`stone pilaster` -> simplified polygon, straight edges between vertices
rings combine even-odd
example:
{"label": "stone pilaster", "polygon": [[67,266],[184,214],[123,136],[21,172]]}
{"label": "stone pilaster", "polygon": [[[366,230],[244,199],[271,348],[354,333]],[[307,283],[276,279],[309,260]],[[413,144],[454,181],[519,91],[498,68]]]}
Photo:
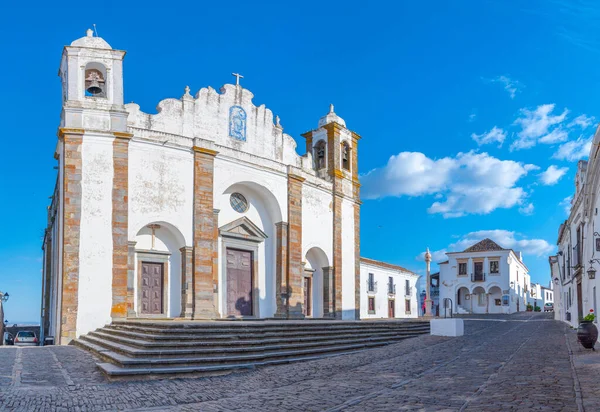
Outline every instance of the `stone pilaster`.
{"label": "stone pilaster", "polygon": [[128,297],[129,256],[128,233],[128,153],[129,141],[133,135],[128,133],[114,132],[115,138],[113,144],[113,166],[114,170],[112,194],[112,228],[113,248],[112,299],[111,316],[113,320],[126,318],[133,308],[129,306]]}
{"label": "stone pilaster", "polygon": [[303,317],[302,313],[303,299],[302,284],[303,280],[302,231],[302,190],[304,178],[292,174],[288,174],[288,264],[287,279],[288,301],[288,317],[293,318],[299,318]]}
{"label": "stone pilaster", "polygon": [[[212,262],[213,266],[212,270],[213,278],[213,304],[215,309],[215,313],[216,317],[220,317],[220,310],[218,302],[219,287],[218,270],[219,259],[218,246],[219,227],[218,224],[218,215],[220,211],[219,209],[213,209],[213,247]],[[253,273],[258,273],[257,271]]]}
{"label": "stone pilaster", "polygon": [[322,267],[323,275],[323,289],[324,305],[323,309],[324,317],[335,317],[334,303],[335,299],[334,294],[334,274],[333,267]]}
{"label": "stone pilaster", "polygon": [[360,199],[360,182],[358,178],[358,141],[361,137],[356,133],[352,132],[352,149],[351,153],[352,159],[352,177],[354,205],[354,253],[355,263],[354,267],[355,275],[355,319],[360,319],[360,290],[361,286],[360,277],[360,208],[361,204]]}
{"label": "stone pilaster", "polygon": [[76,338],[76,333],[78,306],[79,264],[80,231],[81,213],[81,200],[82,192],[81,188],[82,172],[82,144],[84,129],[64,129],[59,130],[59,137],[63,143],[62,163],[63,181],[63,206],[62,287],[60,333],[60,344],[69,344],[71,340]]}
{"label": "stone pilaster", "polygon": [[137,242],[133,241],[128,241],[127,274],[127,317],[137,317],[137,314],[134,302],[135,280],[136,282],[135,269],[135,247]]}
{"label": "stone pilaster", "polygon": [[182,266],[181,270],[182,278],[181,282],[182,290],[181,305],[182,303],[181,317],[188,319],[193,319],[193,248],[186,246],[180,249],[181,255],[181,262]]}
{"label": "stone pilaster", "polygon": [[276,304],[277,306],[276,317],[287,318],[288,314],[287,310],[288,304],[287,268],[287,264],[288,250],[287,246],[288,234],[288,222],[279,222],[275,224],[276,230],[276,269],[275,273],[276,281]]}
{"label": "stone pilaster", "polygon": [[194,146],[194,186],[193,243],[194,305],[194,319],[211,319],[216,317],[217,313],[214,301],[214,296],[216,289],[213,260],[213,255],[216,248],[215,226],[213,193],[214,177],[214,159],[217,153],[216,151]]}
{"label": "stone pilaster", "polygon": [[342,204],[343,198],[339,195],[334,193],[333,200],[333,281],[333,299],[334,297],[333,308],[336,319],[342,319],[342,236]]}

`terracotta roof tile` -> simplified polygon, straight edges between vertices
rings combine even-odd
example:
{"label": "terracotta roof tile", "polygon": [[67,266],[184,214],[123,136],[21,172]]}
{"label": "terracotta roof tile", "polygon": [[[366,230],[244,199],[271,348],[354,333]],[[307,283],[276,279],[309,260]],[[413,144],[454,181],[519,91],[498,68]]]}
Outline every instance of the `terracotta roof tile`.
{"label": "terracotta roof tile", "polygon": [[489,238],[486,238],[464,250],[463,252],[476,252],[493,251],[510,250],[503,248]]}
{"label": "terracotta roof tile", "polygon": [[384,268],[393,269],[414,274],[416,274],[414,272],[405,268],[400,266],[387,263],[367,258],[362,257],[361,256],[360,261],[365,263]]}

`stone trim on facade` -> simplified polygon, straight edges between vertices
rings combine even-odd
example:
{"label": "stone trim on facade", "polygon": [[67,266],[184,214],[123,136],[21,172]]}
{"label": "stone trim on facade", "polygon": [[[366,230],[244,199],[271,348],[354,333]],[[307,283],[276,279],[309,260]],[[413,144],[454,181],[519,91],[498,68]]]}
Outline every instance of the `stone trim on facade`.
{"label": "stone trim on facade", "polygon": [[214,150],[193,146],[194,164],[193,241],[194,311],[193,318],[198,319],[212,319],[217,317],[217,309],[215,305],[215,296],[219,283],[215,283],[218,274],[213,273],[215,269],[214,258],[216,252],[218,231],[215,224],[215,215],[213,207],[214,167],[214,159],[217,154]]}
{"label": "stone trim on facade", "polygon": [[82,145],[84,129],[59,129],[59,137],[63,143],[63,155],[62,159],[63,167],[63,210],[62,283],[60,334],[60,344],[66,345],[76,338],[77,315],[78,310],[79,262],[81,203],[82,192],[81,188],[82,172]]}
{"label": "stone trim on facade", "polygon": [[128,237],[128,155],[129,141],[133,135],[127,133],[114,132],[115,138],[113,142],[113,166],[114,170],[112,194],[112,237],[113,241],[112,272],[112,296],[111,319],[125,319],[134,308],[129,306],[128,293],[129,252]]}
{"label": "stone trim on facade", "polygon": [[279,222],[275,224],[276,230],[276,268],[275,272],[276,284],[276,302],[277,308],[275,316],[278,317],[287,318],[288,314],[287,310],[289,293],[287,279],[287,268],[288,248],[287,244],[288,240],[288,222]]}
{"label": "stone trim on facade", "polygon": [[288,174],[288,239],[287,280],[286,284],[288,293],[288,304],[287,310],[289,318],[303,318],[303,274],[304,270],[303,266],[302,241],[302,190],[304,178],[292,174]]}
{"label": "stone trim on facade", "polygon": [[132,241],[128,241],[128,257],[127,264],[128,268],[127,273],[127,311],[128,309],[127,317],[135,317],[137,316],[134,304],[135,284],[135,257],[136,252],[135,247],[138,242]]}
{"label": "stone trim on facade", "polygon": [[193,319],[193,298],[194,300],[193,291],[193,247],[183,246],[185,247],[180,248],[181,256],[181,262],[182,266],[181,271],[182,278],[181,282],[182,292],[181,302],[182,308],[181,317],[188,319]]}

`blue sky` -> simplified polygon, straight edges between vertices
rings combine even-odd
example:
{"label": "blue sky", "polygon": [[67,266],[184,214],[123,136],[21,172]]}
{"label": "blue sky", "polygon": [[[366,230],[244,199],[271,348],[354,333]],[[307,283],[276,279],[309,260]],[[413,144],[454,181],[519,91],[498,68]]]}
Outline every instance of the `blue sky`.
{"label": "blue sky", "polygon": [[393,262],[423,274],[424,265],[417,257],[428,245],[438,259],[444,250],[458,250],[488,235],[503,246],[523,250],[534,281],[548,283],[547,255],[553,252],[558,226],[566,217],[564,200],[572,193],[577,160],[583,156],[600,117],[596,96],[600,95],[600,44],[596,27],[600,13],[594,2],[516,1],[472,1],[356,2],[342,1],[281,3],[256,1],[143,3],[110,1],[89,3],[64,1],[57,7],[55,3],[11,2],[0,7],[0,46],[3,53],[0,75],[4,80],[1,96],[3,160],[0,164],[1,213],[5,234],[0,241],[0,289],[12,295],[4,310],[9,321],[38,321],[41,284],[41,240],[46,220],[46,210],[55,180],[53,153],[60,112],[61,90],[57,72],[63,46],[84,35],[86,29],[96,22],[99,34],[115,48],[127,50],[125,61],[125,101],[136,101],[145,112],[152,112],[161,98],[180,97],[188,84],[194,93],[202,87],[232,82],[231,72],[243,73],[242,85],[255,93],[255,104],[265,104],[279,116],[286,131],[304,147],[300,134],[315,127],[331,102],[350,128],[361,134],[358,165],[363,175],[362,256]]}

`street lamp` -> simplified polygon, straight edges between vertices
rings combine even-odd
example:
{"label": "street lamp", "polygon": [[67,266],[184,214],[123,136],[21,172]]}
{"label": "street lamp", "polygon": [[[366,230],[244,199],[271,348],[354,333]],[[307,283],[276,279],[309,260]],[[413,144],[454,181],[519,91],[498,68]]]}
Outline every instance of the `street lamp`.
{"label": "street lamp", "polygon": [[5,301],[6,303],[9,298],[9,293],[4,293],[0,292],[0,300],[4,303]]}
{"label": "street lamp", "polygon": [[595,279],[596,270],[591,266],[590,267],[587,272],[589,280],[594,279]]}
{"label": "street lamp", "polygon": [[557,285],[559,284],[559,278],[557,277],[556,276],[553,280],[554,284]]}

